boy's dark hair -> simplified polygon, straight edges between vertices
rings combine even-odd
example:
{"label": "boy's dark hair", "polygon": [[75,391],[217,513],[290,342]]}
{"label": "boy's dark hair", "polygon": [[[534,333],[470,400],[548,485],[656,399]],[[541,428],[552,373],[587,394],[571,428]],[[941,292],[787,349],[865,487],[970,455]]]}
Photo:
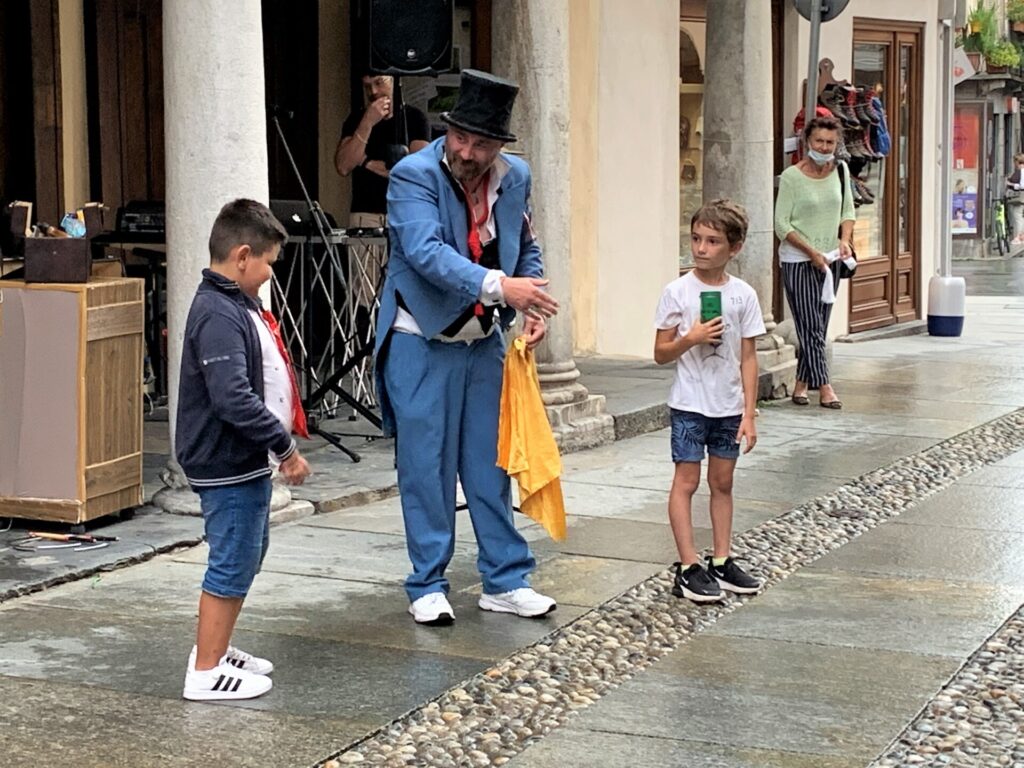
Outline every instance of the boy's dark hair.
{"label": "boy's dark hair", "polygon": [[820,130],[841,131],[841,124],[837,118],[830,116],[816,116],[809,121],[804,128],[802,136],[805,141],[809,140],[812,134],[816,130]]}
{"label": "boy's dark hair", "polygon": [[212,227],[209,242],[210,255],[212,263],[220,263],[226,260],[232,248],[239,245],[249,245],[254,254],[260,255],[267,252],[275,245],[284,243],[287,239],[287,234],[283,226],[265,205],[251,199],[236,199],[224,205],[220,211]]}
{"label": "boy's dark hair", "polygon": [[722,199],[714,200],[704,204],[696,211],[691,220],[691,230],[698,224],[703,224],[725,235],[731,246],[745,241],[749,223],[748,215],[744,207],[728,199]]}

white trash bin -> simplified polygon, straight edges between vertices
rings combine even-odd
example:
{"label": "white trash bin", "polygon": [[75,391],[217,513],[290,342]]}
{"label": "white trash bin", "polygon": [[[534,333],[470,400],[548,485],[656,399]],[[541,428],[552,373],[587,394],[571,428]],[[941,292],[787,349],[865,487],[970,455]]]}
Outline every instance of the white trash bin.
{"label": "white trash bin", "polygon": [[962,334],[965,312],[966,283],[963,277],[951,277],[934,276],[929,281],[927,326],[929,335],[936,336],[956,337]]}

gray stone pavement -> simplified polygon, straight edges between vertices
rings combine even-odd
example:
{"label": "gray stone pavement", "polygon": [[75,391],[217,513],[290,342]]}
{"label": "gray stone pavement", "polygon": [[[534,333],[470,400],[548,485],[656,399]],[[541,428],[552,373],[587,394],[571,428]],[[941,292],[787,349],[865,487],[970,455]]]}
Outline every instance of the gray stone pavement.
{"label": "gray stone pavement", "polygon": [[968,294],[974,296],[991,296],[1024,295],[1024,247],[1016,250],[1013,257],[1000,259],[953,261],[953,274],[965,278]]}
{"label": "gray stone pavement", "polygon": [[[374,458],[353,467],[328,450],[314,450],[314,466],[324,484],[321,514],[273,528],[271,552],[240,620],[236,643],[276,661],[275,689],[262,699],[230,705],[199,705],[179,699],[205,554],[204,544],[153,555],[145,562],[0,602],[0,765],[29,766],[52,754],[75,766],[303,766],[335,758],[343,764],[431,765],[618,766],[863,766],[882,754],[963,664],[1024,602],[1024,521],[1020,450],[985,465],[935,469],[936,491],[897,486],[899,517],[778,568],[771,560],[780,525],[793,510],[835,497],[852,484],[871,486],[893,466],[913,466],[921,452],[959,440],[957,452],[994,442],[978,427],[1011,419],[1024,404],[1024,299],[971,298],[962,339],[904,338],[835,347],[836,386],[847,407],[841,412],[774,402],[761,408],[759,448],[741,460],[736,476],[736,533],[744,554],[773,581],[763,594],[710,612],[639,587],[665,583],[666,565],[675,558],[664,509],[671,473],[665,430],[566,457],[564,487],[571,524],[567,543],[554,544],[528,519],[520,522],[539,559],[534,584],[559,598],[559,611],[542,621],[529,621],[479,612],[472,533],[464,512],[451,574],[456,622],[451,628],[429,629],[411,623],[400,584],[407,569],[398,500],[386,497],[393,479],[388,442],[370,443]],[[666,371],[637,362],[600,360],[581,364],[591,388],[608,394],[610,412],[633,418],[664,398]],[[653,606],[687,631],[644,656],[612,639],[608,605],[628,608],[633,594],[646,613]],[[542,693],[544,676],[524,665],[561,647],[567,662],[544,673],[551,682],[577,685],[564,707],[561,689]],[[574,666],[575,644],[600,646],[591,673]],[[166,516],[168,527],[185,526],[165,539],[195,537],[194,519]],[[711,543],[703,493],[695,514],[701,546]],[[498,726],[456,704],[469,699],[497,718]],[[328,511],[339,486],[361,492]],[[0,588],[26,575],[0,567]],[[155,527],[156,514],[115,526]],[[493,680],[493,699],[474,699]]]}

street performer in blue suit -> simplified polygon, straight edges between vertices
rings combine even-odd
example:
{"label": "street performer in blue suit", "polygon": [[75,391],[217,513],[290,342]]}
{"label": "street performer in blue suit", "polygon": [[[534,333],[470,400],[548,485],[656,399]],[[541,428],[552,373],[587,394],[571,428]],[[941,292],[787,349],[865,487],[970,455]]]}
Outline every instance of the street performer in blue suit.
{"label": "street performer in blue suit", "polygon": [[556,315],[558,302],[545,291],[541,253],[532,228],[529,203],[531,176],[526,162],[500,152],[505,143],[516,139],[508,130],[518,86],[484,72],[463,70],[456,107],[441,117],[450,126],[446,135],[392,167],[387,198],[390,256],[377,325],[377,377],[385,433],[397,435],[397,469],[411,570],[405,585],[414,621],[424,624],[450,624],[454,618],[445,571],[455,548],[456,479],[462,483],[478,545],[478,567],[483,581],[479,608],[534,618],[555,610],[555,601],[530,589],[527,577],[536,564],[527,544],[513,523],[509,476],[496,465],[499,407],[505,349],[503,333],[522,312],[522,332],[531,348],[544,339],[546,318]]}

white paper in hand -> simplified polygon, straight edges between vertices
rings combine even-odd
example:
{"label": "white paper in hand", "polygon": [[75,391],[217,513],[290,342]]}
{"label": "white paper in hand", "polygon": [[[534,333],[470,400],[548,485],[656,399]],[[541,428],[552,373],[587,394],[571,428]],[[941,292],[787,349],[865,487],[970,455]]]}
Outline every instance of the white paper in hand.
{"label": "white paper in hand", "polygon": [[[831,271],[826,272],[822,287],[821,301],[825,304],[833,304],[835,301],[835,291]],[[837,249],[823,254],[826,261],[830,266],[839,256],[839,251]]]}
{"label": "white paper in hand", "polygon": [[[834,284],[830,274],[826,274],[826,278],[823,283],[821,301],[826,304],[833,304],[836,298]],[[829,265],[840,259],[840,251],[837,249],[823,254],[826,261]],[[857,263],[853,256],[843,259],[843,263],[852,270],[856,268]]]}

